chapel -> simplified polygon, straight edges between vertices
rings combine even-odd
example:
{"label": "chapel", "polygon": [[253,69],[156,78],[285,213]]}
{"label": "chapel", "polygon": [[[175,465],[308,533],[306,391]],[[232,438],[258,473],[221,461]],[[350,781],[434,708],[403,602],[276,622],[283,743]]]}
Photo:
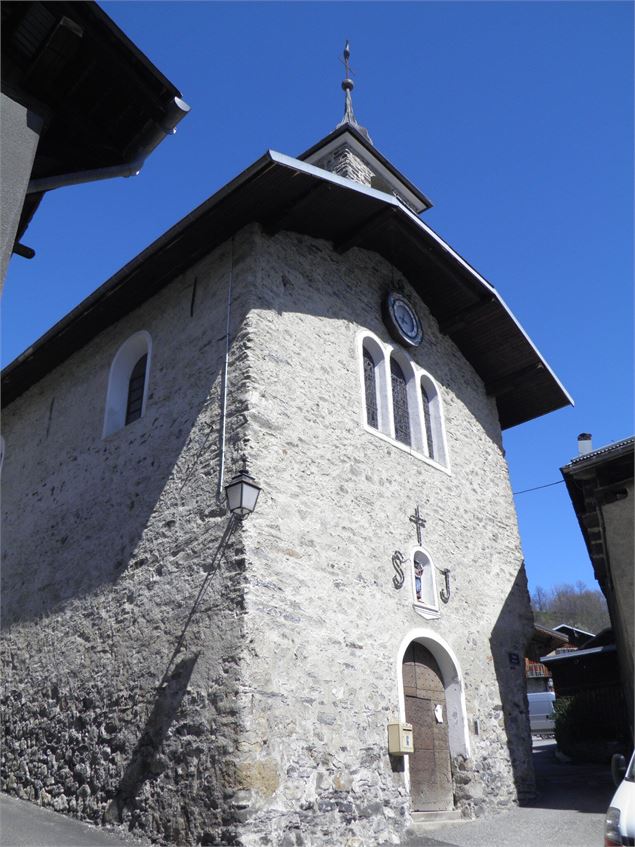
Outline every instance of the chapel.
{"label": "chapel", "polygon": [[[531,797],[534,788],[523,656],[534,627],[501,432],[566,405],[571,399],[493,286],[423,221],[431,200],[384,157],[354,115],[350,74],[345,74],[345,115],[333,131],[297,158],[270,150],[131,261],[9,366],[3,374],[3,484],[2,657],[6,684],[3,790],[89,822],[120,824],[161,844],[373,847],[399,843],[408,828],[433,817],[483,816]],[[224,490],[244,458],[261,491],[254,511],[242,520],[229,515]]]}

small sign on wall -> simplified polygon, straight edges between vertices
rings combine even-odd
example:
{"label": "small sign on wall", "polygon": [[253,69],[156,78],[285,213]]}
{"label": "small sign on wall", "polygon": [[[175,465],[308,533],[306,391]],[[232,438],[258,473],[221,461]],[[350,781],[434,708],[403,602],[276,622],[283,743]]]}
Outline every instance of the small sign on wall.
{"label": "small sign on wall", "polygon": [[510,667],[520,666],[520,655],[515,652],[508,652],[508,655]]}

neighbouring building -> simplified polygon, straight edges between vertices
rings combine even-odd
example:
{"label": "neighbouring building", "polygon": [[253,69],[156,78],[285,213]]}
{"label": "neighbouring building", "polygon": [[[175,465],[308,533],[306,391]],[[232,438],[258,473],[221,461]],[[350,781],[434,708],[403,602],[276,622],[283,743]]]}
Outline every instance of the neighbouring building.
{"label": "neighbouring building", "polygon": [[2,126],[0,197],[2,211],[0,233],[0,286],[12,253],[31,259],[36,251],[20,242],[46,191],[70,185],[138,173],[149,154],[190,110],[178,91],[95,3],[72,0],[2,0],[2,90],[0,103]]}
{"label": "neighbouring building", "polygon": [[[4,371],[4,468],[3,655],[5,679],[4,789],[85,820],[120,822],[165,844],[374,845],[398,842],[414,816],[433,812],[478,815],[510,806],[534,791],[523,657],[534,629],[501,431],[564,406],[571,400],[494,288],[420,218],[431,202],[380,153],[353,115],[347,78],[345,117],[337,129],[297,159],[270,151],[143,251]],[[257,510],[237,527],[218,559],[214,556],[228,519],[221,490],[243,455],[263,488]],[[412,723],[415,754],[389,755],[388,724]]]}
{"label": "neighbouring building", "polygon": [[591,639],[595,637],[595,633],[590,632],[569,624],[560,624],[553,627],[553,631],[561,634],[566,637],[570,647],[570,649],[578,649],[582,647]]}
{"label": "neighbouring building", "polygon": [[542,657],[559,650],[561,651],[569,648],[569,640],[566,635],[535,623],[533,634],[527,646],[525,657],[525,673],[528,693],[535,693],[553,690],[553,681],[551,672],[547,666],[541,662]]}
{"label": "neighbouring building", "polygon": [[606,598],[613,632],[631,736],[633,739],[635,605],[634,519],[633,504],[634,437],[593,450],[590,434],[584,433],[578,437],[579,455],[561,469],[589,554],[597,581]]}

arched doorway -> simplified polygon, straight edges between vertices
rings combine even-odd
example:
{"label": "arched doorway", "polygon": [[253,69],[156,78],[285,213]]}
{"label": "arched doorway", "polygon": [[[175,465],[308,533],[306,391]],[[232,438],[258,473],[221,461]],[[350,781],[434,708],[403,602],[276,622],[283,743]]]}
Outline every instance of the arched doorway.
{"label": "arched doorway", "polygon": [[402,668],[406,722],[413,724],[414,753],[409,756],[410,788],[413,811],[432,811],[449,810],[453,808],[453,798],[447,706],[443,677],[437,661],[431,652],[420,643],[412,641],[403,655]]}

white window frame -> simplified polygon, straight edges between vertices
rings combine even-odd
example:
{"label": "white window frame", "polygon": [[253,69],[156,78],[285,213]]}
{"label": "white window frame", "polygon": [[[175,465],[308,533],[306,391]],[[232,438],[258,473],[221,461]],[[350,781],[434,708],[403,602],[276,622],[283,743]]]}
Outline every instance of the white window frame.
{"label": "white window frame", "polygon": [[[445,428],[443,406],[439,386],[430,374],[414,362],[400,349],[389,343],[382,342],[374,333],[364,329],[357,334],[356,345],[362,403],[361,408],[360,424],[365,431],[451,476]],[[407,382],[408,405],[410,421],[411,446],[395,439],[390,364],[391,355],[399,363]],[[375,382],[377,394],[378,428],[370,427],[367,422],[366,393],[364,370],[364,346],[368,350],[375,364]],[[428,455],[421,390],[422,379],[435,395],[435,405],[431,404],[432,437],[435,448],[438,452],[438,460]]]}
{"label": "white window frame", "polygon": [[[386,355],[385,346],[374,335],[367,333],[361,337],[360,353],[362,369],[362,388],[363,422],[366,428],[371,432],[386,433],[390,432],[392,409],[387,406],[388,396],[386,382],[386,369],[385,365]],[[364,348],[372,358],[375,368],[375,384],[378,425],[377,430],[367,423],[366,389],[364,367]]]}
{"label": "white window frame", "polygon": [[109,373],[102,438],[106,438],[126,427],[126,414],[130,378],[137,361],[147,354],[141,414],[139,420],[145,415],[149,387],[149,380],[151,371],[152,341],[150,334],[144,330],[140,330],[128,338],[118,349],[112,361]]}
{"label": "white window frame", "polygon": [[[411,550],[409,561],[410,571],[410,581],[412,596],[413,607],[418,614],[427,619],[436,619],[440,617],[440,611],[438,589],[436,577],[436,567],[428,551],[424,547],[418,546]],[[416,592],[415,569],[415,561],[418,556],[424,557],[427,561],[427,566],[429,569],[432,588],[432,593],[433,599],[431,603],[427,603],[423,600],[417,599]]]}
{"label": "white window frame", "polygon": [[[423,449],[429,460],[442,467],[449,468],[448,452],[445,431],[445,422],[440,390],[434,378],[425,370],[415,365],[419,394],[419,401],[421,408],[421,419],[423,434]],[[435,456],[429,456],[425,427],[425,416],[423,412],[423,402],[422,391],[424,384],[428,395],[431,427],[431,435]]]}

